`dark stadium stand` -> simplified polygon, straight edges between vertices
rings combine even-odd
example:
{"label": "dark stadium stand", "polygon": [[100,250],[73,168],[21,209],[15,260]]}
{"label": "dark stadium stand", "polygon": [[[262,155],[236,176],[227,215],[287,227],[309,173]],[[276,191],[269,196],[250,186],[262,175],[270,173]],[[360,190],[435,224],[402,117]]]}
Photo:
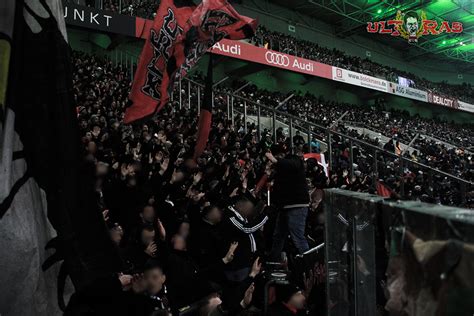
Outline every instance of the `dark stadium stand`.
{"label": "dark stadium stand", "polygon": [[[0,22],[0,55],[5,63],[0,65],[0,312],[0,316],[159,316],[448,316],[474,315],[474,82],[474,43],[464,42],[473,33],[470,1],[228,0],[5,0],[5,23]],[[367,31],[368,24],[395,20],[416,28],[405,38]],[[446,22],[463,21],[464,33],[423,34],[414,26]]]}

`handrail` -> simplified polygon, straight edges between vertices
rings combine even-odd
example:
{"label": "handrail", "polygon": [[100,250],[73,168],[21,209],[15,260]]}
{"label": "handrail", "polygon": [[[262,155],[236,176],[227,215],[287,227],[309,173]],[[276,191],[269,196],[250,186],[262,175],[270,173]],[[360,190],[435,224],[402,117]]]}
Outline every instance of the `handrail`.
{"label": "handrail", "polygon": [[[349,140],[357,144],[362,145],[369,148],[385,154],[393,158],[401,159],[404,162],[414,165],[418,166],[425,169],[431,170],[436,173],[468,185],[474,185],[474,183],[445,172],[440,170],[418,162],[413,161],[404,157],[399,156],[382,148],[353,137],[344,134],[330,129],[326,127],[306,120],[293,115],[273,108],[263,104],[258,103],[245,97],[237,95],[233,93],[229,92],[221,92],[223,93],[252,105],[259,107],[268,111],[285,117],[291,120],[295,121],[302,122],[306,125],[323,130],[324,132],[339,136]],[[193,80],[188,78],[184,78],[184,80],[188,80],[192,83],[196,84],[201,87],[205,86]]]}
{"label": "handrail", "polygon": [[[454,148],[463,148],[464,151],[470,154],[474,153],[473,152],[466,149],[466,146],[464,146],[458,143],[453,143],[442,140],[435,136],[429,133],[425,130],[420,130],[422,131],[417,132],[423,137],[429,138],[437,142],[444,144],[446,144]],[[349,121],[345,121],[344,119],[343,123],[354,125],[358,127],[359,127],[371,130],[379,133],[384,136],[388,138],[392,138],[392,136],[388,136],[384,134],[385,132],[371,126],[369,126],[365,123],[361,122]]]}
{"label": "handrail", "polygon": [[325,243],[322,243],[318,245],[313,248],[312,248],[301,254],[296,255],[296,257],[300,258],[306,255],[316,252],[320,249],[324,247],[325,245]]}
{"label": "handrail", "polygon": [[342,123],[346,124],[353,125],[356,127],[364,128],[381,134],[381,135],[386,137],[389,138],[393,138],[393,136],[388,136],[384,134],[385,132],[375,127],[369,126],[363,122],[359,122],[343,120]]}

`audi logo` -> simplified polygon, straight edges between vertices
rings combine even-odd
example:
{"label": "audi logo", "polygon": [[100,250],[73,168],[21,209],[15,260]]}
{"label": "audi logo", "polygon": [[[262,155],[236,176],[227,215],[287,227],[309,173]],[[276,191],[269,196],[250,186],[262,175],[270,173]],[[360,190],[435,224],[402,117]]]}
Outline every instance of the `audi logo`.
{"label": "audi logo", "polygon": [[289,66],[290,62],[290,60],[288,56],[278,53],[270,51],[267,51],[265,55],[265,58],[268,63],[271,64],[283,66]]}

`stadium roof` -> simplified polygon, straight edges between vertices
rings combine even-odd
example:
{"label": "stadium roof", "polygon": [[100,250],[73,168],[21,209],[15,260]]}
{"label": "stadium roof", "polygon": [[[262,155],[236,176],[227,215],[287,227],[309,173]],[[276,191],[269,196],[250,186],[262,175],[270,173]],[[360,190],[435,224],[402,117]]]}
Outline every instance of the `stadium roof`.
{"label": "stadium roof", "polygon": [[[301,14],[313,17],[335,26],[337,36],[344,37],[356,34],[367,36],[378,41],[404,51],[404,57],[408,60],[423,58],[428,54],[433,54],[446,61],[450,61],[469,69],[474,68],[474,0],[429,0],[425,1],[403,0],[376,1],[372,0],[289,0],[271,0],[271,2],[295,11]],[[409,44],[407,40],[400,37],[396,38],[380,34],[371,34],[366,32],[367,22],[395,19],[398,9],[402,12],[415,11],[419,12],[424,11],[428,19],[440,21],[462,22],[464,29],[461,34],[445,33],[435,36],[423,36],[419,39],[417,44]],[[467,65],[458,61],[467,62]],[[300,20],[304,24],[304,19]]]}

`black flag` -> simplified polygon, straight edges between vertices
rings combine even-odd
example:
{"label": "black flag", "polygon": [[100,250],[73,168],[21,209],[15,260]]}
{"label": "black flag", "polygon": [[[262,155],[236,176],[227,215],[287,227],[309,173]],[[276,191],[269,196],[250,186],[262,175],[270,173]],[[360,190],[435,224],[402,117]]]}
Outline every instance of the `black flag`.
{"label": "black flag", "polygon": [[54,263],[62,261],[61,280],[68,274],[77,290],[98,278],[120,270],[120,260],[108,236],[105,224],[97,204],[94,189],[94,166],[82,161],[78,125],[73,97],[70,53],[60,0],[39,0],[33,1],[1,0],[2,18],[0,22],[0,44],[12,53],[7,56],[2,55],[0,84],[8,89],[1,89],[0,131],[1,135],[0,210],[0,312],[4,315],[56,315],[59,311],[56,298],[56,281],[58,266]]}

